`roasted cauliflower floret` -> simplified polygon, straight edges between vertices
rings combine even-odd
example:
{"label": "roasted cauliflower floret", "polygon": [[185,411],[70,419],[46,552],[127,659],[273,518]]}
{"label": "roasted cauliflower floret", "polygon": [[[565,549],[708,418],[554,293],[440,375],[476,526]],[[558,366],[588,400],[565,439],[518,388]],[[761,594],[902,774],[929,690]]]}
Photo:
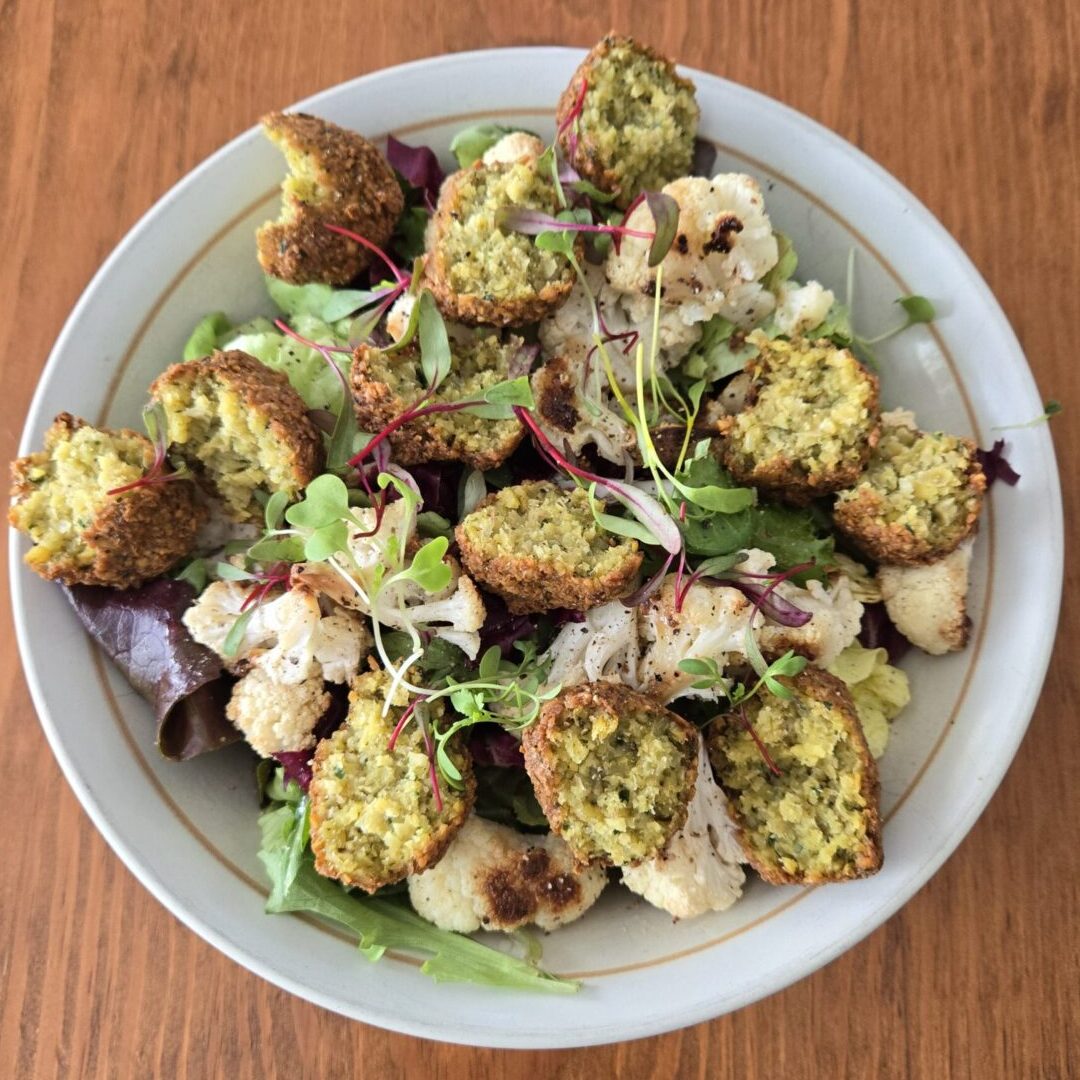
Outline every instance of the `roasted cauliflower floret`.
{"label": "roasted cauliflower floret", "polygon": [[[711,179],[685,176],[665,186],[662,190],[676,201],[680,210],[675,241],[661,264],[661,311],[669,304],[687,326],[701,323],[718,314],[743,328],[758,323],[772,311],[776,299],[760,283],[760,279],[778,262],[778,247],[760,190],[754,178],[740,174],[720,174]],[[617,252],[612,248],[605,265],[606,276],[615,289],[628,295],[627,308],[632,318],[641,322],[652,317],[658,270],[647,265],[651,240],[625,235]],[[656,228],[649,205],[643,202],[628,218],[627,228],[651,234]]]}
{"label": "roasted cauliflower floret", "polygon": [[484,153],[481,160],[485,168],[502,164],[512,164],[519,161],[535,162],[543,154],[545,147],[541,139],[529,132],[523,131],[512,131],[503,136]]}
{"label": "roasted cauliflower floret", "polygon": [[740,897],[745,876],[740,864],[744,859],[728,809],[727,800],[715,781],[706,751],[703,745],[699,750],[697,780],[686,823],[672,839],[665,850],[653,859],[622,871],[623,884],[654,906],[668,912],[676,918],[692,918],[709,912],[726,910]]}
{"label": "roasted cauliflower floret", "polygon": [[[440,859],[468,816],[475,794],[475,781],[467,751],[460,745],[451,747],[448,753],[463,776],[463,790],[442,786],[440,810],[431,781],[431,763],[418,724],[409,723],[390,750],[388,742],[410,698],[400,687],[384,716],[384,700],[391,681],[385,672],[375,671],[360,675],[352,685],[348,718],[340,729],[318,744],[312,764],[312,779],[309,787],[311,840],[317,872],[369,892],[422,872]],[[429,707],[432,721],[440,720],[444,706],[439,700]]]}
{"label": "roasted cauliflower floret", "polygon": [[538,612],[560,607],[583,611],[628,592],[643,558],[636,541],[617,538],[597,525],[590,508],[588,493],[581,489],[563,490],[546,481],[509,486],[487,497],[457,525],[456,536],[465,568],[476,580],[505,599],[512,613]]}
{"label": "roasted cauliflower floret", "polygon": [[[494,420],[463,411],[435,413],[407,423],[389,436],[395,460],[406,466],[431,461],[462,461],[474,469],[487,470],[497,467],[517,448],[525,432],[518,419]],[[391,353],[361,343],[355,352],[350,377],[354,405],[361,430],[378,432],[426,395],[419,348],[412,345]],[[464,401],[479,401],[489,388],[509,378],[509,366],[523,343],[516,337],[503,344],[495,334],[463,344],[452,344],[452,368],[427,403],[435,405]]]}
{"label": "roasted cauliflower floret", "polygon": [[242,672],[257,664],[281,684],[299,683],[313,677],[335,683],[347,683],[357,672],[361,661],[370,651],[372,639],[363,621],[355,612],[338,607],[324,615],[316,592],[299,580],[291,589],[256,606],[246,624],[241,638],[230,655],[225,655],[225,642],[242,612],[251,589],[242,582],[224,581],[212,582],[186,611],[182,620],[194,639],[220,655],[229,671]]}
{"label": "roasted cauliflower floret", "polygon": [[330,695],[326,692],[322,678],[315,675],[299,682],[282,683],[261,667],[255,666],[235,684],[226,709],[226,716],[244,735],[251,747],[263,757],[270,757],[276,753],[302,750],[314,745],[313,730],[330,705]]}
{"label": "roasted cauliflower floret", "polygon": [[862,476],[838,496],[834,510],[835,526],[870,558],[883,563],[909,566],[933,561],[955,550],[975,529],[987,483],[972,440],[946,434],[920,432],[910,420],[910,413],[886,414],[880,438]]}
{"label": "roasted cauliflower floret", "polygon": [[839,678],[848,686],[869,750],[875,759],[880,759],[887,748],[890,732],[889,724],[910,702],[910,691],[907,673],[889,664],[887,651],[883,648],[867,649],[855,641],[827,666],[828,672]]}
{"label": "roasted cauliflower floret", "polygon": [[16,460],[12,466],[12,504],[7,515],[11,525],[34,541],[24,560],[38,575],[70,585],[85,584],[130,588],[162,574],[192,549],[205,512],[196,502],[193,484],[181,479],[145,485],[115,494],[108,493],[143,478],[155,459],[154,448],[146,437],[129,430],[112,431],[93,427],[67,413],[60,414],[45,434],[44,450]]}
{"label": "roasted cauliflower floret", "polygon": [[772,695],[756,696],[736,711],[712,721],[707,738],[711,761],[727,797],[746,858],[766,881],[776,884],[842,881],[874,874],[882,864],[878,773],[869,751],[850,694],[842,681],[817,668],[808,668],[786,684],[795,692],[790,701]]}
{"label": "roasted cauliflower floret", "polygon": [[210,484],[223,501],[225,513],[236,521],[261,519],[263,510],[254,493],[284,491],[294,498],[318,473],[322,457],[322,442],[301,399],[284,374],[272,370],[244,352],[217,352],[209,359],[171,365],[150,387],[151,398],[162,405],[166,414],[168,439],[177,453]]}
{"label": "roasted cauliflower floret", "polygon": [[535,162],[520,161],[486,168],[482,163],[450,175],[442,186],[436,211],[428,225],[425,279],[445,317],[468,325],[519,326],[540,320],[566,299],[573,285],[573,271],[564,255],[539,249],[530,236],[502,228],[498,212],[515,207],[553,213],[559,208],[552,179],[540,172]]}
{"label": "roasted cauliflower floret", "polygon": [[815,280],[801,286],[792,280],[780,284],[777,294],[777,305],[772,317],[778,332],[790,338],[804,336],[822,324],[826,318],[835,300],[835,294]]}
{"label": "roasted cauliflower floret", "polygon": [[538,799],[554,831],[564,839],[579,863],[597,861],[608,865],[633,866],[660,853],[685,822],[694,789],[699,738],[692,724],[645,696],[615,683],[598,683],[569,688],[544,705],[537,720],[524,733],[522,747],[526,765]]}
{"label": "roasted cauliflower floret", "polygon": [[971,629],[966,607],[973,541],[969,538],[947,555],[926,564],[915,566],[880,565],[877,578],[889,617],[900,632],[914,645],[933,656],[964,649]]}
{"label": "roasted cauliflower floret", "polygon": [[606,872],[598,866],[578,867],[564,842],[555,835],[523,835],[506,826],[474,816],[468,819],[436,866],[408,879],[409,899],[418,914],[442,929],[466,934],[479,930],[510,932],[530,923],[548,932],[580,918],[596,901],[607,882]]}
{"label": "roasted cauliflower floret", "polygon": [[654,190],[690,170],[700,112],[696,101],[693,83],[677,74],[673,64],[652,50],[625,36],[608,35],[592,49],[575,73],[559,101],[556,114],[561,146],[574,169],[603,191],[616,195],[616,205],[626,207],[641,190]]}
{"label": "roasted cauliflower floret", "polygon": [[836,348],[827,342],[783,341],[752,335],[761,352],[747,367],[751,382],[745,408],[725,422],[726,434],[722,449],[724,463],[738,481],[758,486],[792,502],[802,502],[850,486],[860,474],[878,438],[878,380],[847,350]]}
{"label": "roasted cauliflower floret", "polygon": [[381,152],[363,136],[312,116],[276,112],[263,118],[264,133],[284,152],[290,172],[282,186],[282,214],[278,220],[264,224],[257,232],[258,261],[266,273],[294,284],[317,282],[335,285],[348,283],[370,264],[371,253],[361,245],[327,228],[331,224],[350,230],[379,247],[385,247],[404,208],[404,197],[393,171]]}

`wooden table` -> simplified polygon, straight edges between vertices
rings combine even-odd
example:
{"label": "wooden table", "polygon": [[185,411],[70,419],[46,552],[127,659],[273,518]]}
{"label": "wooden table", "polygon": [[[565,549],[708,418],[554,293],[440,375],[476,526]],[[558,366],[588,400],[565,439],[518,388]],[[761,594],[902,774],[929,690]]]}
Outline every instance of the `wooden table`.
{"label": "wooden table", "polygon": [[[614,24],[686,62],[753,86],[813,116],[860,146],[908,185],[945,223],[985,275],[1020,336],[1043,392],[1067,405],[1054,430],[1066,482],[1066,520],[1077,520],[1071,469],[1080,467],[1078,324],[1080,320],[1080,6],[1052,0],[919,0],[903,5],[844,0],[593,5],[536,0],[530,5],[323,0],[319,3],[102,0],[99,4],[14,0],[0,8],[0,220],[2,224],[0,457],[12,457],[28,402],[51,344],[88,278],[140,214],[202,158],[265,112],[348,77],[418,57],[491,45],[592,42]],[[891,921],[828,968],[763,1003],[679,1034],[580,1052],[508,1053],[458,1048],[392,1035],[324,1012],[266,984],[216,953],[154,902],[101,840],[67,788],[38,728],[16,656],[7,594],[2,601],[0,773],[7,808],[0,834],[0,1075],[19,1077],[509,1077],[970,1077],[1048,1078],[1080,1075],[1080,844],[1080,744],[1073,711],[1080,696],[1073,632],[1080,633],[1077,574],[1069,568],[1059,647],[1028,736],[1003,786],[967,840],[935,879]]]}

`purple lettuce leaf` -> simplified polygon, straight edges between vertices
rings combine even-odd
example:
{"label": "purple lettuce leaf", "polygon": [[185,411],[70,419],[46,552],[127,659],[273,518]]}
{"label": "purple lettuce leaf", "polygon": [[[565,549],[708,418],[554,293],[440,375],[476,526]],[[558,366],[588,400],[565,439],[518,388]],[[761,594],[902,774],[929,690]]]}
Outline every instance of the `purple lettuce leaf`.
{"label": "purple lettuce leaf", "polygon": [[284,783],[295,781],[306,793],[312,777],[311,761],[319,742],[333,733],[343,722],[348,712],[348,686],[328,683],[327,690],[331,697],[330,703],[314,730],[315,743],[312,747],[297,751],[283,751],[272,755],[284,768]]}
{"label": "purple lettuce leaf", "polygon": [[482,594],[486,613],[484,622],[480,630],[481,653],[494,646],[498,646],[504,658],[512,657],[514,642],[530,637],[537,632],[537,625],[533,618],[527,615],[517,615],[510,613],[502,598],[483,589]]}
{"label": "purple lettuce leaf", "polygon": [[889,617],[884,602],[864,605],[864,613],[858,640],[867,649],[886,648],[889,663],[896,665],[912,647],[910,643],[897,628]]}
{"label": "purple lettuce leaf", "polygon": [[133,688],[151,704],[157,721],[157,745],[161,754],[173,760],[186,760],[240,740],[242,734],[226,719],[225,710],[233,683],[216,654],[192,639],[181,619],[196,593],[188,583],[162,578],[136,589],[118,590],[96,586],[64,587],[69,599],[83,626],[129,681]]}
{"label": "purple lettuce leaf", "polygon": [[389,134],[387,141],[387,159],[392,167],[413,187],[423,192],[426,201],[432,206],[436,202],[444,174],[433,150],[427,146],[409,146]]}
{"label": "purple lettuce leaf", "polygon": [[986,477],[988,490],[997,479],[1010,486],[1015,486],[1021,478],[1020,474],[1015,471],[1004,456],[1005,439],[998,439],[993,444],[990,450],[976,449],[976,455]]}
{"label": "purple lettuce leaf", "polygon": [[469,752],[475,764],[524,769],[524,760],[521,750],[520,742],[502,728],[495,724],[479,724],[470,729],[468,744]]}

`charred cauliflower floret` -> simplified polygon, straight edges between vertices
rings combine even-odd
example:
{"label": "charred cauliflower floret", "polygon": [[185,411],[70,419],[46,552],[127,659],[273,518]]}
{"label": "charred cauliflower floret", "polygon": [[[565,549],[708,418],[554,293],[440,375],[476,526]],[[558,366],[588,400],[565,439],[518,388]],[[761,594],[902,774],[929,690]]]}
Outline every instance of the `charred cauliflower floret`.
{"label": "charred cauliflower floret", "polygon": [[740,864],[744,859],[723,792],[715,782],[707,754],[703,746],[699,750],[697,779],[686,822],[661,853],[649,861],[622,870],[622,879],[627,888],[676,918],[693,918],[711,911],[724,911],[741,896],[745,875]]}
{"label": "charred cauliflower floret", "polygon": [[581,489],[564,490],[542,480],[507,487],[487,497],[457,525],[456,536],[464,566],[473,578],[505,599],[513,613],[538,612],[558,608],[585,610],[624,594],[631,586],[643,558],[636,541],[618,538],[602,529],[594,519],[587,492]]}
{"label": "charred cauliflower floret", "polygon": [[466,934],[479,930],[510,932],[530,923],[549,932],[581,917],[593,905],[607,883],[607,875],[600,866],[578,867],[565,843],[557,835],[523,835],[506,826],[474,816],[466,822],[436,866],[408,879],[409,899],[418,914],[442,929]]}
{"label": "charred cauliflower floret", "polygon": [[672,63],[649,48],[625,36],[608,35],[593,48],[576,71],[557,106],[556,121],[562,132],[559,142],[576,171],[602,190],[615,195],[617,206],[626,207],[641,190],[654,190],[690,170],[700,112],[693,83],[677,74]]}
{"label": "charred cauliflower floret", "polygon": [[[669,306],[687,326],[700,324],[718,314],[744,329],[758,323],[773,310],[775,298],[759,281],[778,261],[778,247],[759,186],[751,176],[740,174],[721,174],[712,178],[682,177],[662,189],[680,206],[675,240],[659,268],[649,266],[650,239],[625,235],[617,251],[613,248],[606,261],[605,272],[610,285],[628,297],[626,304],[631,317],[638,321],[652,320],[658,269],[661,273],[661,313]],[[651,235],[656,227],[649,205],[645,201],[630,214],[626,227]]]}
{"label": "charred cauliflower floret", "polygon": [[727,432],[721,451],[725,465],[739,482],[753,484],[791,502],[801,503],[851,485],[860,474],[879,436],[878,381],[849,351],[824,342],[770,340],[755,335],[761,353],[746,368],[752,379],[744,409],[723,423]]}
{"label": "charred cauliflower floret", "polygon": [[823,323],[835,301],[835,294],[815,280],[801,286],[792,280],[780,284],[777,293],[777,305],[773,315],[773,320],[779,333],[789,337],[805,336]]}
{"label": "charred cauliflower floret", "polygon": [[322,455],[322,443],[302,400],[283,373],[271,370],[244,352],[215,353],[211,358],[172,365],[150,386],[151,397],[166,409],[168,439],[177,452],[210,483],[223,502],[225,512],[236,522],[261,518],[263,512],[255,491],[285,491],[293,498],[317,475]]}
{"label": "charred cauliflower floret", "polygon": [[108,492],[140,480],[154,462],[154,448],[146,437],[129,430],[113,431],[95,428],[66,413],[59,415],[45,434],[44,449],[13,462],[12,503],[8,515],[10,524],[34,541],[24,560],[40,576],[69,584],[91,584],[123,588],[134,587],[165,572],[192,549],[205,511],[195,503],[193,485],[185,479],[140,486],[111,496]]}
{"label": "charred cauliflower floret", "polygon": [[[517,448],[525,432],[518,419],[494,420],[464,411],[434,413],[403,425],[390,438],[395,460],[406,466],[432,461],[461,461],[476,469],[487,470],[497,467]],[[391,353],[361,343],[354,355],[350,378],[357,419],[362,430],[376,433],[425,396],[419,347],[412,345]],[[522,344],[516,337],[504,344],[495,334],[468,343],[452,343],[452,367],[427,403],[436,405],[462,401],[478,401],[491,386],[508,379],[510,363]]]}
{"label": "charred cauliflower floret", "polygon": [[941,655],[963,649],[967,644],[971,625],[967,607],[973,539],[969,538],[947,555],[928,563],[914,566],[881,565],[877,572],[877,581],[890,619],[901,633],[915,646],[932,655]]}
{"label": "charred cauliflower floret", "polygon": [[537,721],[524,732],[522,747],[526,766],[541,806],[554,830],[567,843],[579,863],[596,862],[624,867],[636,865],[660,853],[685,822],[694,790],[699,740],[694,726],[648,697],[614,683],[595,683],[565,690],[543,707]]}
{"label": "charred cauliflower floret", "polygon": [[573,271],[564,255],[539,249],[532,237],[500,227],[499,211],[516,207],[554,214],[559,207],[553,181],[528,160],[488,167],[480,163],[451,175],[442,186],[436,210],[428,227],[425,278],[444,317],[470,325],[519,326],[540,320],[566,299],[573,285]]}
{"label": "charred cauliflower floret", "polygon": [[767,882],[812,884],[853,879],[876,873],[882,862],[878,773],[864,737],[850,693],[842,681],[814,667],[787,681],[795,696],[789,701],[772,695],[754,697],[739,710],[713,720],[707,737],[711,761],[728,800],[746,858]]}
{"label": "charred cauliflower floret", "polygon": [[[340,729],[318,744],[312,764],[312,779],[309,787],[311,840],[317,872],[369,892],[419,873],[437,863],[468,816],[475,794],[475,782],[467,752],[458,745],[448,751],[464,780],[462,791],[442,785],[440,811],[431,782],[431,765],[418,724],[410,723],[398,737],[392,750],[387,744],[410,699],[400,687],[385,715],[382,710],[391,679],[385,672],[375,671],[360,675],[352,685],[348,718]],[[440,719],[443,709],[441,700],[431,705],[431,720]]]}
{"label": "charred cauliflower floret", "polygon": [[282,215],[278,220],[264,224],[257,232],[258,259],[265,273],[294,284],[317,282],[335,285],[348,283],[370,264],[371,253],[361,245],[327,228],[327,224],[349,229],[380,248],[387,245],[405,202],[394,172],[380,151],[362,136],[310,115],[270,113],[262,121],[265,134],[284,152],[290,173],[282,184]]}
{"label": "charred cauliflower floret", "polygon": [[881,436],[859,481],[838,496],[834,511],[835,526],[871,559],[884,563],[907,566],[930,562],[952,552],[975,529],[987,483],[971,440],[938,432],[926,434],[907,422],[909,415],[886,415]]}

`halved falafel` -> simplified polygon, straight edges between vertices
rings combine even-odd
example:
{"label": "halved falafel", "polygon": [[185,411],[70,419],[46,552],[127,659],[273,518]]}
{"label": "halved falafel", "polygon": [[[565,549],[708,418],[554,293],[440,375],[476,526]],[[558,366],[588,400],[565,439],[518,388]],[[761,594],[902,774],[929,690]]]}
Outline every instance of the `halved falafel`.
{"label": "halved falafel", "polygon": [[601,528],[595,521],[587,492],[581,489],[564,490],[547,481],[532,481],[500,489],[486,498],[458,524],[455,533],[465,568],[471,577],[503,598],[513,613],[529,613],[561,608],[583,611],[629,592],[643,558],[635,540],[617,537]]}
{"label": "halved falafel", "polygon": [[167,436],[178,454],[216,490],[229,517],[238,522],[259,519],[263,512],[254,492],[283,490],[294,498],[318,473],[322,457],[322,439],[310,420],[304,402],[283,373],[272,370],[246,353],[237,350],[215,353],[211,358],[172,365],[151,384],[150,395],[166,410]]}
{"label": "halved falafel", "polygon": [[657,855],[685,822],[696,782],[699,740],[696,727],[652,699],[618,683],[590,683],[567,689],[543,707],[536,722],[524,732],[522,747],[526,765],[539,801],[554,831],[561,836],[581,863],[596,861],[609,865],[632,866]]}
{"label": "halved falafel", "polygon": [[532,237],[500,227],[499,211],[515,207],[553,214],[559,209],[554,183],[533,161],[526,160],[486,166],[479,162],[448,177],[441,189],[437,207],[428,227],[425,278],[444,317],[468,325],[519,326],[539,321],[565,301],[573,286],[574,274],[566,256],[537,247]]}
{"label": "halved falafel", "polygon": [[853,484],[860,474],[879,436],[878,380],[850,352],[825,341],[767,339],[757,333],[750,338],[761,351],[746,367],[750,382],[743,409],[721,423],[726,434],[721,451],[725,465],[739,482],[752,484],[792,503],[803,503]]}
{"label": "halved falafel", "polygon": [[797,677],[782,680],[795,694],[790,701],[770,694],[755,697],[736,710],[712,722],[707,737],[708,750],[718,780],[728,797],[730,813],[738,828],[738,838],[747,858],[766,882],[776,884],[842,881],[874,874],[882,865],[878,774],[848,688],[841,680],[817,668],[807,668]]}
{"label": "halved falafel", "polygon": [[156,455],[149,439],[131,430],[98,429],[64,412],[56,418],[44,437],[44,450],[19,459],[12,464],[12,504],[8,513],[9,523],[34,541],[24,560],[40,576],[69,585],[82,584],[132,588],[162,574],[192,549],[206,510],[196,502],[194,485],[184,478],[149,484],[114,494],[108,492],[136,482],[146,474]]}
{"label": "halved falafel", "polygon": [[834,509],[834,525],[870,558],[882,563],[909,566],[934,561],[954,551],[976,528],[987,480],[977,458],[975,445],[970,439],[939,433],[927,433],[894,417],[888,417],[866,469],[855,485],[839,494]]}
{"label": "halved falafel", "polygon": [[257,232],[258,259],[265,273],[294,284],[317,282],[335,285],[348,283],[370,264],[371,253],[359,244],[326,228],[329,223],[351,230],[377,246],[385,247],[404,208],[403,194],[392,169],[380,151],[363,136],[313,116],[273,112],[262,119],[265,134],[284,152],[290,172],[282,184],[282,214],[278,220],[265,223]]}
{"label": "halved falafel", "polygon": [[[431,765],[423,735],[415,720],[406,727],[390,750],[388,742],[410,699],[400,687],[384,716],[384,702],[391,680],[385,671],[371,671],[356,677],[351,688],[349,713],[343,726],[317,746],[312,763],[312,777],[309,788],[311,842],[317,872],[370,892],[425,870],[439,860],[471,811],[476,786],[468,753],[462,745],[453,745],[448,753],[463,776],[463,789],[441,785],[441,811],[431,783]],[[441,700],[430,705],[430,719],[436,721],[444,714]]]}
{"label": "halved falafel", "polygon": [[700,112],[693,83],[677,74],[673,63],[629,37],[611,34],[602,39],[587,55],[558,101],[556,116],[562,148],[577,171],[601,190],[616,195],[616,204],[624,208],[643,190],[658,191],[665,184],[690,172]]}
{"label": "halved falafel", "polygon": [[[518,419],[494,420],[463,411],[430,414],[403,425],[389,437],[396,461],[407,466],[432,461],[461,461],[476,469],[489,470],[503,463],[521,442],[525,431]],[[420,350],[415,344],[391,353],[362,343],[354,354],[350,377],[355,412],[361,429],[377,433],[425,396]],[[452,343],[452,368],[426,404],[435,405],[482,399],[483,392],[508,378],[510,363],[522,344],[518,337],[504,343],[495,334],[479,339]]]}

